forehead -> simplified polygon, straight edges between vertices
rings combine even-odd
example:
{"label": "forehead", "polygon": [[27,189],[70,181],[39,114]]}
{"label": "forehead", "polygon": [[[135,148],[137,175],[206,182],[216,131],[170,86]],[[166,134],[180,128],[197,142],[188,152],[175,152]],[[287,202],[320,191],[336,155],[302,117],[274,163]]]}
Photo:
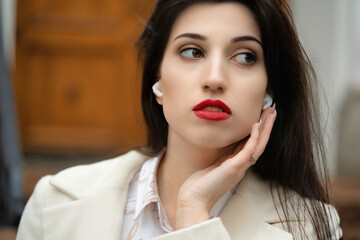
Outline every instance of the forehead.
{"label": "forehead", "polygon": [[212,35],[225,36],[230,35],[229,37],[244,35],[251,35],[261,40],[261,32],[253,14],[246,6],[240,3],[232,2],[227,2],[225,3],[198,3],[190,6],[183,11],[177,18],[173,26],[170,38],[172,39],[178,35],[187,32],[199,33],[207,36]]}

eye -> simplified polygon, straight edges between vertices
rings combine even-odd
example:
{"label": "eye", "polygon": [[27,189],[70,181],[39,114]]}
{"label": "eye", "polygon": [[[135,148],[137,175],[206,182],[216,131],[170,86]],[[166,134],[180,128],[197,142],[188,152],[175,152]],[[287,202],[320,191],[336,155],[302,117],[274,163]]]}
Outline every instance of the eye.
{"label": "eye", "polygon": [[183,56],[187,58],[193,59],[197,59],[203,57],[203,53],[199,49],[195,48],[188,48],[183,50],[179,53]]}
{"label": "eye", "polygon": [[233,58],[236,62],[241,64],[250,65],[256,62],[256,56],[253,52],[249,51],[247,52],[243,52],[236,55]]}

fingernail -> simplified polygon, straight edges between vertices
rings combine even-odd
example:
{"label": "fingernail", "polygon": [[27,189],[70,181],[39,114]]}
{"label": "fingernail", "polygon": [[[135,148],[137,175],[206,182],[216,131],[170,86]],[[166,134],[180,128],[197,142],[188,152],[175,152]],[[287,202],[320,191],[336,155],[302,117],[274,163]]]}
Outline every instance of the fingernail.
{"label": "fingernail", "polygon": [[258,121],[259,127],[258,125],[259,132],[261,130],[262,126],[262,119],[260,119],[259,123]]}
{"label": "fingernail", "polygon": [[274,105],[273,103],[271,114],[274,114],[276,110],[276,104],[274,101]]}

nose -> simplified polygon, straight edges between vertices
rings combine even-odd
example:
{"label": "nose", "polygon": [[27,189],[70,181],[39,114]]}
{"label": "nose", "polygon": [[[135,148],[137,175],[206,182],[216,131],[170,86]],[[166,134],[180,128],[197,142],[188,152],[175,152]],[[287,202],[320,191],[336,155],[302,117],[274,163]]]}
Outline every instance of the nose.
{"label": "nose", "polygon": [[206,62],[206,66],[204,70],[203,87],[203,89],[207,91],[218,92],[222,92],[226,90],[227,85],[226,76],[226,72],[224,64],[225,64],[220,56],[215,56],[211,58],[208,58],[208,61]]}

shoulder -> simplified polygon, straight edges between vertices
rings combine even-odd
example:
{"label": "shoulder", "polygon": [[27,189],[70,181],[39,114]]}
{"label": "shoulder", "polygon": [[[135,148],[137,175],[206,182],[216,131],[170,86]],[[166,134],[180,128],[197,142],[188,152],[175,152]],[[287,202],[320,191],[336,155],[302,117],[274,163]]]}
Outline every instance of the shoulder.
{"label": "shoulder", "polygon": [[89,195],[107,188],[116,187],[123,187],[127,184],[127,180],[137,171],[148,157],[136,151],[131,151],[123,155],[110,159],[91,164],[75,166],[64,170],[56,174],[57,175],[43,177],[39,182],[35,190],[42,191],[46,189],[53,189],[74,199],[78,199]]}

